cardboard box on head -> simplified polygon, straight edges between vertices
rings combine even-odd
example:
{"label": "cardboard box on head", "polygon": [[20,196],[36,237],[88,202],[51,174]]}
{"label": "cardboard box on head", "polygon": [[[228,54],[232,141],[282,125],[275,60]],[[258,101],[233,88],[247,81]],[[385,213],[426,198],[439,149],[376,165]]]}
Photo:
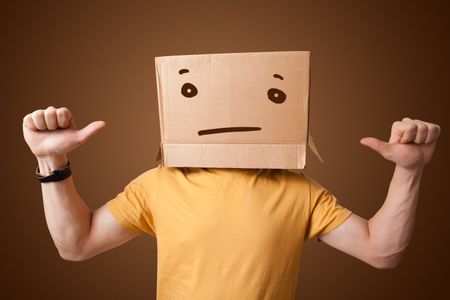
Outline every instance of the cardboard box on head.
{"label": "cardboard box on head", "polygon": [[316,154],[320,158],[309,136],[310,51],[284,51],[282,52],[261,52],[167,56],[155,58],[161,137],[159,156],[162,166],[173,167],[265,168],[274,169],[304,169],[306,157],[306,145],[309,143]]}

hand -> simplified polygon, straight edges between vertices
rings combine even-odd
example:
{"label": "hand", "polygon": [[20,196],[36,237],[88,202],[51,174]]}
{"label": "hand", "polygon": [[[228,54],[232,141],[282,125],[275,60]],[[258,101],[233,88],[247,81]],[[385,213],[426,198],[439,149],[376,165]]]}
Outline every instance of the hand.
{"label": "hand", "polygon": [[413,169],[422,168],[430,161],[433,154],[440,131],[440,127],[436,124],[408,118],[405,118],[401,121],[397,121],[393,123],[389,142],[384,142],[378,139],[371,137],[366,137],[361,139],[360,143],[376,151],[386,159],[395,163],[399,166],[408,169]]}
{"label": "hand", "polygon": [[65,155],[75,148],[81,145],[105,126],[105,122],[101,121],[93,122],[82,129],[78,130],[70,112],[67,108],[56,108],[50,106],[44,110],[40,109],[26,115],[23,120],[23,133],[25,140],[33,154],[38,158],[53,157],[60,157]]}

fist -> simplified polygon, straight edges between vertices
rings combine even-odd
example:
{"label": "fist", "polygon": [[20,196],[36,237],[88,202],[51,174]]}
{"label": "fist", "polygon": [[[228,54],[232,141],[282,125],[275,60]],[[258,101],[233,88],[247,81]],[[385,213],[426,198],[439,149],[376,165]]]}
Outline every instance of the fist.
{"label": "fist", "polygon": [[385,142],[372,137],[368,137],[361,139],[362,144],[374,150],[387,159],[404,168],[420,168],[424,166],[431,160],[436,144],[438,138],[440,134],[440,129],[439,125],[419,120],[415,120],[408,118],[403,118],[402,121],[393,122],[389,142]]}
{"label": "fist", "polygon": [[33,154],[37,157],[60,156],[65,155],[75,148],[81,145],[105,126],[105,122],[101,121],[93,122],[82,129],[78,130],[69,110],[66,107],[56,108],[50,105],[46,110],[40,109],[26,115],[23,119],[23,134],[25,140]]}

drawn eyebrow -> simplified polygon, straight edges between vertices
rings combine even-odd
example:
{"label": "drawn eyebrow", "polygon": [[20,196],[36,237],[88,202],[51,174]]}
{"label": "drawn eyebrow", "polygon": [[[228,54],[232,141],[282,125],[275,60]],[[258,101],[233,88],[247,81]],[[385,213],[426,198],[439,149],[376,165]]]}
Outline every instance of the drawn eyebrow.
{"label": "drawn eyebrow", "polygon": [[183,69],[179,70],[179,72],[180,76],[181,75],[185,73],[188,73],[190,71],[187,69]]}
{"label": "drawn eyebrow", "polygon": [[276,78],[281,79],[279,80],[284,80],[284,79],[281,75],[277,74],[274,74],[273,77]]}

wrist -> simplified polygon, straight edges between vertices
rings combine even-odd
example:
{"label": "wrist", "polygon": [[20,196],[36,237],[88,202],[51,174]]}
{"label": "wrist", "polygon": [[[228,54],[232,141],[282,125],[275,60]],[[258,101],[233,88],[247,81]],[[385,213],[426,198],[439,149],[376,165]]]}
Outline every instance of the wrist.
{"label": "wrist", "polygon": [[423,165],[419,165],[412,167],[404,167],[397,164],[395,167],[396,169],[397,170],[405,174],[415,175],[420,174],[423,172],[425,166]]}
{"label": "wrist", "polygon": [[55,170],[60,169],[66,166],[68,162],[68,159],[66,155],[53,155],[51,156],[36,156],[38,163],[40,175],[41,174],[46,176],[49,175]]}
{"label": "wrist", "polygon": [[420,182],[422,175],[423,171],[423,167],[410,168],[406,168],[398,165],[396,165],[394,173],[395,174],[394,178],[397,183],[407,183],[411,184]]}

